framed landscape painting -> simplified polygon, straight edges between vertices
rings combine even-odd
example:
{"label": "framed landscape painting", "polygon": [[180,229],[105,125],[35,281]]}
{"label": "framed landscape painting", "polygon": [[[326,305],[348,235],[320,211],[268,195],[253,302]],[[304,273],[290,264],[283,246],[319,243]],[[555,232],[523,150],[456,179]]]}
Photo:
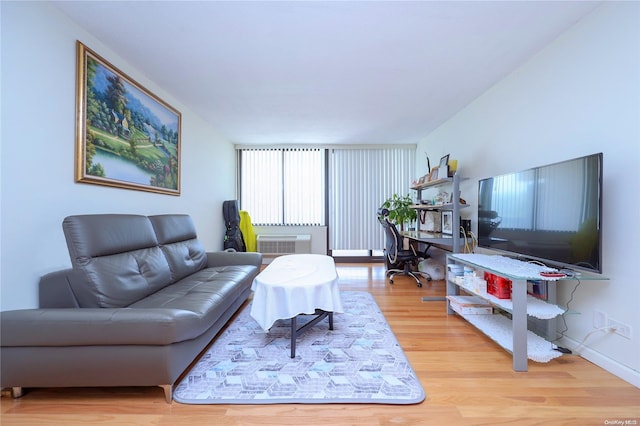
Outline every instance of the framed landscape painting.
{"label": "framed landscape painting", "polygon": [[180,173],[181,113],[141,86],[87,47],[78,40],[77,49],[76,143],[75,180],[79,182],[174,195],[180,195]]}

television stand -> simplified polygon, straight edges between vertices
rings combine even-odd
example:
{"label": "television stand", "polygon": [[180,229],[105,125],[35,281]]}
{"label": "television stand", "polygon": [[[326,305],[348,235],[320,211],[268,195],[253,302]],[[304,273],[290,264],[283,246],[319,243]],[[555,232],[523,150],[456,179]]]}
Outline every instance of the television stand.
{"label": "television stand", "polygon": [[[447,254],[447,265],[461,265],[473,268],[478,276],[482,277],[485,271],[512,280],[511,299],[500,299],[486,292],[477,290],[447,270],[447,296],[459,295],[461,291],[480,297],[492,306],[510,314],[511,319],[501,314],[459,315],[477,328],[513,355],[513,370],[518,371],[528,371],[528,359],[538,362],[548,362],[555,358],[562,356],[563,352],[556,350],[551,342],[556,338],[557,331],[555,321],[556,316],[564,314],[565,310],[555,304],[556,296],[556,281],[573,281],[577,277],[550,278],[540,276],[540,272],[553,269],[544,266],[498,255],[476,254]],[[527,280],[539,280],[548,282],[548,297],[546,302],[527,294]],[[547,321],[546,338],[540,337],[528,329],[528,317]],[[603,276],[592,274],[581,274],[579,280],[607,280]],[[447,300],[447,315],[457,313]]]}

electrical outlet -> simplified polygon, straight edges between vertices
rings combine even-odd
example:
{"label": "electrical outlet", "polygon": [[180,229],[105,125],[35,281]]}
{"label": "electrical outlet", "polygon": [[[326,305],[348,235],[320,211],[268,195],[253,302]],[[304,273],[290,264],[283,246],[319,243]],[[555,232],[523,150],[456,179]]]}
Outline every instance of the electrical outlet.
{"label": "electrical outlet", "polygon": [[601,311],[597,310],[594,311],[593,323],[593,327],[597,329],[599,329],[607,326],[607,314]]}
{"label": "electrical outlet", "polygon": [[615,333],[620,335],[631,340],[632,330],[631,326],[620,322],[612,318],[608,318],[608,326],[612,328]]}

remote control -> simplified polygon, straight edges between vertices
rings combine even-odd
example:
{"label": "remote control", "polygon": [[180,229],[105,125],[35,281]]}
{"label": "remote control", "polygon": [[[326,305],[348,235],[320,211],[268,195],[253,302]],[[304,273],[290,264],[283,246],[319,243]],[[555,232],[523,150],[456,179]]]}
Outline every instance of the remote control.
{"label": "remote control", "polygon": [[544,277],[553,278],[562,278],[566,276],[567,275],[561,272],[540,272],[540,275]]}

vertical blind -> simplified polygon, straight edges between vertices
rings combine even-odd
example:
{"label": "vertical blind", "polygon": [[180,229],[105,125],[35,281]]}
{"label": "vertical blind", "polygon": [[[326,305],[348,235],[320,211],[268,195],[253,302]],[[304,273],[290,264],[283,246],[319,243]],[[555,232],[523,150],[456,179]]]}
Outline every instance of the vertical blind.
{"label": "vertical blind", "polygon": [[325,225],[324,215],[325,211],[325,173],[324,150],[316,149],[292,149],[283,151],[284,171],[283,185],[284,189],[284,224]]}
{"label": "vertical blind", "polygon": [[332,149],[329,156],[329,247],[333,250],[371,250],[384,248],[384,235],[375,213],[385,200],[395,194],[408,195],[415,168],[415,147],[392,147],[388,148]]}

